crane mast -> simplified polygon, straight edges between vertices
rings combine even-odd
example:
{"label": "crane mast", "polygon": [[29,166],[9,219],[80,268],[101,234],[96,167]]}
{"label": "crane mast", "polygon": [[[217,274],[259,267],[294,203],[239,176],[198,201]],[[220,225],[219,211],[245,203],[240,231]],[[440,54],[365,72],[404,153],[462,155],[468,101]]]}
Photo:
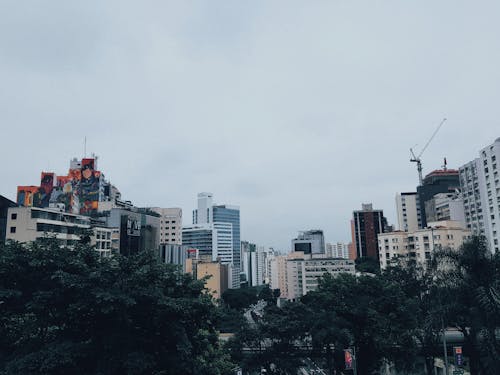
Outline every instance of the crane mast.
{"label": "crane mast", "polygon": [[422,185],[423,183],[422,164],[421,157],[424,152],[427,148],[438,132],[444,123],[447,119],[445,118],[444,117],[436,129],[427,142],[418,155],[418,156],[414,154],[413,148],[410,148],[411,158],[410,157],[410,162],[414,162],[417,164],[417,168],[419,179],[419,184]]}

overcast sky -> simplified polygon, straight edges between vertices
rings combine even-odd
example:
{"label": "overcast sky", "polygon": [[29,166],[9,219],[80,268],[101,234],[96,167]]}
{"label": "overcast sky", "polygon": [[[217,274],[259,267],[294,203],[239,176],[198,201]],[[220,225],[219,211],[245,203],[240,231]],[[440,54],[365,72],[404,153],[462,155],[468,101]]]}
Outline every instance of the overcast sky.
{"label": "overcast sky", "polygon": [[123,197],[140,206],[183,207],[185,224],[189,224],[198,191],[212,191],[216,202],[241,206],[242,239],[286,250],[299,229],[323,228],[327,241],[349,241],[351,212],[367,201],[384,210],[390,222],[396,222],[394,196],[399,191],[414,191],[418,181],[416,166],[409,162],[409,147],[422,148],[443,117],[449,118],[423,156],[424,174],[440,167],[444,156],[453,169],[478,156],[478,150],[500,137],[500,1],[346,1],[108,1],[0,1],[0,155],[3,161],[0,182],[0,194],[15,200],[16,185],[39,183],[41,169],[66,174],[71,157],[82,157],[85,135],[88,153],[100,155],[99,168],[121,191]]}

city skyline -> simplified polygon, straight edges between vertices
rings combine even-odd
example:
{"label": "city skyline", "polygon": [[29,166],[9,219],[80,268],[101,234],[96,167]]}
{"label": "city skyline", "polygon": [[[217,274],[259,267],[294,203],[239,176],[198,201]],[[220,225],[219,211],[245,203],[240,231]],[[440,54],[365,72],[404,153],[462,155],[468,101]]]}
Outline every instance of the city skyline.
{"label": "city skyline", "polygon": [[285,7],[262,2],[250,5],[214,3],[207,7],[184,4],[134,7],[126,3],[88,4],[51,3],[33,5],[29,12],[18,4],[1,5],[4,22],[0,23],[1,70],[0,117],[2,124],[2,156],[5,166],[0,183],[0,194],[14,200],[16,186],[37,183],[41,170],[64,174],[70,158],[83,156],[83,142],[87,136],[87,157],[93,152],[100,156],[99,169],[137,206],[181,207],[186,214],[194,208],[193,198],[200,191],[213,191],[218,203],[230,202],[241,206],[241,239],[287,251],[297,231],[322,228],[327,242],[349,241],[351,212],[366,202],[383,211],[390,224],[397,225],[394,197],[399,192],[413,192],[419,182],[415,165],[409,162],[409,147],[421,149],[443,117],[449,118],[422,157],[425,175],[441,167],[445,156],[454,170],[477,157],[477,151],[498,138],[500,112],[496,103],[500,88],[498,35],[500,30],[495,18],[500,6],[490,2],[481,7],[463,2],[392,3],[363,5],[322,3],[307,7],[298,3]]}

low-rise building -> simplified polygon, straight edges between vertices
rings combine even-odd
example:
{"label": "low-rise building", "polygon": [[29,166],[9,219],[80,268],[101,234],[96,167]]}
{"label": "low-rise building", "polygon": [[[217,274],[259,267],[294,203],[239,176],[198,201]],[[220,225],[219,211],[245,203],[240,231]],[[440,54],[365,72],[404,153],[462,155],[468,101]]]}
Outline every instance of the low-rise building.
{"label": "low-rise building", "polygon": [[216,300],[220,299],[222,295],[229,287],[230,276],[232,271],[230,264],[224,264],[219,260],[215,261],[211,261],[210,257],[202,257],[198,259],[187,259],[186,264],[186,272],[192,274],[194,278],[199,280],[206,278],[205,286],[208,291]]}
{"label": "low-rise building", "polygon": [[398,231],[386,233],[382,233],[378,235],[378,242],[380,258],[380,267],[383,269],[390,265],[413,260],[425,268],[432,258],[432,254],[436,249],[445,248],[458,249],[463,243],[471,237],[471,231],[464,229],[462,222],[452,221],[440,221],[428,223],[428,227],[412,232],[408,232]]}

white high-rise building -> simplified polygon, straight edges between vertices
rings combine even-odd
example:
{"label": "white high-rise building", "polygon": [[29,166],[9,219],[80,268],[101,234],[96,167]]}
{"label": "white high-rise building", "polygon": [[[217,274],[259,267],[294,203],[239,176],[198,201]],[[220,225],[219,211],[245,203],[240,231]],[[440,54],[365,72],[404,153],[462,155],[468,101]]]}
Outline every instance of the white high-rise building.
{"label": "white high-rise building", "polygon": [[468,228],[475,234],[484,235],[492,252],[499,251],[500,247],[500,176],[499,172],[500,150],[500,138],[497,138],[493,144],[486,147],[481,150],[478,158],[466,164],[459,169],[460,177],[460,183],[464,201],[465,220]]}
{"label": "white high-rise building", "polygon": [[240,211],[238,206],[220,205],[213,204],[213,193],[202,192],[198,194],[197,205],[197,209],[193,210],[193,225],[199,225],[203,226],[207,225],[212,226],[213,230],[217,230],[217,245],[213,249],[212,259],[219,258],[223,264],[231,264],[231,279],[230,288],[239,288],[240,284],[241,251],[240,234]]}
{"label": "white high-rise building", "polygon": [[420,211],[418,200],[418,196],[416,192],[404,192],[396,194],[396,205],[398,220],[398,229],[402,231],[411,232],[417,230],[421,226],[421,222]]}

